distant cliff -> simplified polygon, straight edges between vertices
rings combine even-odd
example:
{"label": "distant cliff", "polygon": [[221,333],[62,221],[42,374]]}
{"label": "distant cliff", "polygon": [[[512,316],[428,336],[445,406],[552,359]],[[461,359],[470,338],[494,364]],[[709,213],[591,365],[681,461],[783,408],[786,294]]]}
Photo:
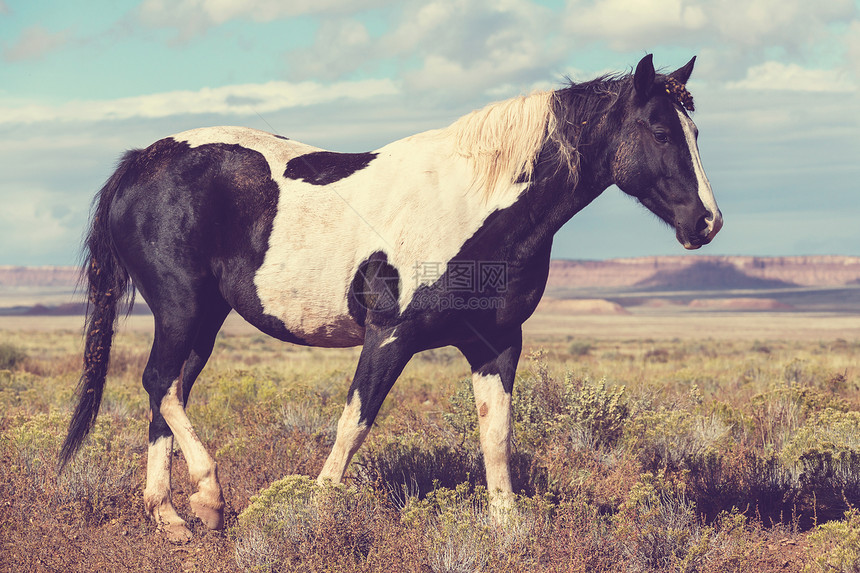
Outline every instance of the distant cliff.
{"label": "distant cliff", "polygon": [[[835,256],[758,257],[746,256],[665,256],[659,257],[624,258],[601,261],[569,260],[554,260],[551,264],[548,288],[631,288],[647,290],[662,288],[686,290],[710,290],[752,288],[773,288],[797,286],[816,287],[844,286],[860,284],[860,257]],[[0,266],[0,287],[75,287],[80,270],[75,266],[38,267]]]}
{"label": "distant cliff", "polygon": [[551,262],[548,289],[583,288],[628,288],[651,290],[662,288],[677,290],[718,290],[793,287],[830,287],[860,284],[860,257],[836,256],[757,257],[746,256],[666,256],[616,259],[601,261],[556,260]]}

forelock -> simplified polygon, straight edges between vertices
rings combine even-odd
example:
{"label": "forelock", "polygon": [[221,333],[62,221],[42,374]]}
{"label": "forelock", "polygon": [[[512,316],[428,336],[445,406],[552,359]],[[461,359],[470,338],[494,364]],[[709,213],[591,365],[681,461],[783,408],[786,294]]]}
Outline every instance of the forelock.
{"label": "forelock", "polygon": [[672,98],[675,103],[689,111],[695,111],[693,97],[687,89],[685,85],[668,75],[665,79],[664,86],[666,93]]}

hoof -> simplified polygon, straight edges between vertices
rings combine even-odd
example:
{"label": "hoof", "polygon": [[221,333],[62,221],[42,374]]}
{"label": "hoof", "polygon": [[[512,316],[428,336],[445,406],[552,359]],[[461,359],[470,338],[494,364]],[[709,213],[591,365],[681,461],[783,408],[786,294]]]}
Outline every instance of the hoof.
{"label": "hoof", "polygon": [[191,532],[186,526],[184,522],[180,522],[178,523],[164,523],[159,526],[159,529],[164,532],[165,535],[169,542],[176,544],[184,544],[189,542],[193,538],[193,534]]}
{"label": "hoof", "polygon": [[195,514],[205,525],[209,530],[219,530],[224,528],[224,503],[220,500],[216,505],[208,502],[203,502],[200,498],[200,492],[192,495],[190,499],[190,506]]}
{"label": "hoof", "polygon": [[168,499],[159,503],[154,503],[146,502],[146,506],[147,512],[156,525],[158,530],[164,533],[168,540],[173,543],[182,544],[191,540],[193,536],[190,530],[187,528],[186,523],[177,513],[171,502]]}

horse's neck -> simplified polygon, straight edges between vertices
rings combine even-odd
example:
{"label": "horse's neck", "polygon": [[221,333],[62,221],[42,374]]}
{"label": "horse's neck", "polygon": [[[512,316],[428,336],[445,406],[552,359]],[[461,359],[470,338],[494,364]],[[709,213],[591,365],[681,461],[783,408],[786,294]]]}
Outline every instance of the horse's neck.
{"label": "horse's neck", "polygon": [[529,192],[530,216],[535,224],[535,233],[552,236],[570,219],[589,204],[613,183],[607,166],[611,163],[604,156],[609,150],[590,156],[585,154],[581,157],[577,174],[572,174],[561,168],[550,158],[556,155],[555,151],[549,148],[543,151]]}

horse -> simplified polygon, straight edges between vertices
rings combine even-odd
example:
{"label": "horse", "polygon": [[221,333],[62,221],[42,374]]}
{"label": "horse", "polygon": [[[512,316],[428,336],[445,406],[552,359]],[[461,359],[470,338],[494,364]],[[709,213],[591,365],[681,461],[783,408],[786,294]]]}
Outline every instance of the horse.
{"label": "horse", "polygon": [[611,75],[494,103],[460,118],[447,127],[412,135],[368,153],[331,152],[269,133],[241,127],[214,127],[189,130],[126,153],[95,199],[84,250],[84,277],[88,294],[83,367],[75,408],[59,458],[60,471],[73,457],[94,424],[101,401],[118,310],[139,292],[154,315],[154,341],[141,379],[151,404],[144,506],[154,521],[173,541],[189,540],[192,533],[171,503],[171,460],[174,438],[185,457],[194,491],[189,500],[192,510],[210,530],[224,527],[224,499],[216,465],[184,412],[193,385],[212,352],[217,333],[231,309],[265,334],[295,344],[322,347],[362,346],[332,449],[317,479],[341,482],[352,457],[368,434],[385,397],[414,353],[449,345],[461,350],[471,369],[481,445],[492,509],[511,508],[511,399],[522,342],[522,323],[534,312],[547,283],[553,237],[559,228],[614,183],[674,229],[678,241],[689,250],[711,242],[723,222],[698,152],[693,100],[686,88],[696,57],[671,74],[657,73],[650,54],[641,59],[633,73]]}

